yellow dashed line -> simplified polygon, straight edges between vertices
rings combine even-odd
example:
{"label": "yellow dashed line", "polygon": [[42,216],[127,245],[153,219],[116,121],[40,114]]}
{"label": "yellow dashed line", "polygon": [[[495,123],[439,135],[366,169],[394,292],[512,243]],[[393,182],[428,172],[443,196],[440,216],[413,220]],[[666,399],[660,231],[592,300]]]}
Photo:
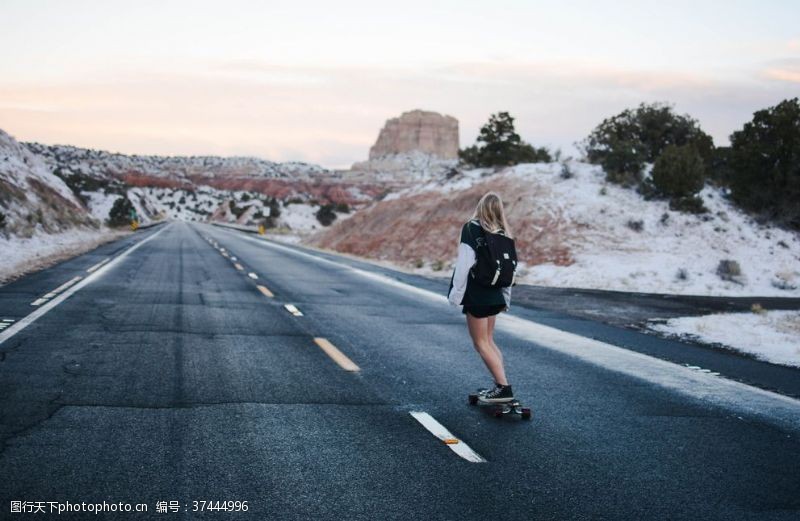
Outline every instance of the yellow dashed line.
{"label": "yellow dashed line", "polygon": [[270,298],[274,297],[274,295],[269,289],[262,285],[257,285],[257,287],[261,293]]}
{"label": "yellow dashed line", "polygon": [[360,371],[360,368],[330,342],[326,338],[317,337],[313,339],[319,347],[344,370],[352,372],[356,372]]}

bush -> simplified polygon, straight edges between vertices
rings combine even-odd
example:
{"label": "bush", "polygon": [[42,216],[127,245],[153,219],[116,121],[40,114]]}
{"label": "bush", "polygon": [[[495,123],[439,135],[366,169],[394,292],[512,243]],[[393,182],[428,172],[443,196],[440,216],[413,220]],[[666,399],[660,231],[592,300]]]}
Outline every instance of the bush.
{"label": "bush", "polygon": [[508,166],[520,163],[551,162],[552,158],[547,148],[537,148],[521,140],[514,127],[514,118],[507,112],[500,112],[490,116],[489,121],[481,128],[476,144],[459,151],[459,157],[465,163],[480,167]]}
{"label": "bush", "polygon": [[800,228],[800,103],[794,98],[755,113],[752,120],[744,125],[743,129],[732,134],[729,167],[731,194],[733,200],[745,209],[759,213],[766,217],[795,228]]}
{"label": "bush", "polygon": [[628,220],[626,224],[628,228],[636,232],[642,232],[644,228],[644,222],[641,220],[636,220],[630,219],[632,220]]}
{"label": "bush", "polygon": [[660,154],[653,167],[652,176],[653,184],[660,194],[671,199],[685,198],[693,196],[701,190],[704,184],[705,168],[702,158],[692,145],[686,145],[680,146],[670,145]]}
{"label": "bush", "polygon": [[654,163],[668,145],[693,145],[704,161],[710,161],[713,150],[713,139],[701,130],[696,120],[687,115],[678,115],[674,113],[672,107],[664,103],[642,104],[636,109],[628,109],[617,115],[606,119],[597,126],[586,139],[583,145],[588,161],[602,166],[609,180],[624,185],[636,185],[641,179],[643,167],[647,163]]}
{"label": "bush", "polygon": [[130,200],[125,196],[124,196],[117,199],[112,206],[107,221],[108,225],[114,227],[126,226],[132,222],[136,217],[136,212]]}
{"label": "bush", "polygon": [[324,226],[329,226],[334,222],[337,217],[333,209],[333,205],[327,204],[320,207],[316,213],[316,217],[319,222]]}
{"label": "bush", "polygon": [[717,274],[722,280],[729,281],[741,284],[742,271],[738,262],[733,260],[723,260],[719,262],[716,272]]}
{"label": "bush", "polygon": [[0,229],[4,229],[5,228],[7,224],[6,217],[5,213],[1,212],[0,213]]}
{"label": "bush", "polygon": [[669,206],[671,210],[688,213],[699,214],[705,213],[708,211],[703,202],[702,199],[696,196],[689,197],[684,197],[670,200]]}
{"label": "bush", "polygon": [[574,177],[574,174],[567,163],[565,162],[561,164],[561,168],[560,177],[563,179],[570,179]]}
{"label": "bush", "polygon": [[338,204],[334,205],[334,209],[336,212],[345,213],[350,213],[350,206],[346,203],[336,203]]}

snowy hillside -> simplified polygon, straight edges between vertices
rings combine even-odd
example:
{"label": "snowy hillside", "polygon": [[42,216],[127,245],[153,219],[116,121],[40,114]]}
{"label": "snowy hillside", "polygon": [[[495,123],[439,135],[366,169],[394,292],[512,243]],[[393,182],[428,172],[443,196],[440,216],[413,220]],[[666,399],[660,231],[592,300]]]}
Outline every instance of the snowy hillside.
{"label": "snowy hillside", "polygon": [[448,277],[461,225],[471,214],[480,196],[491,189],[502,194],[521,258],[521,282],[539,285],[702,295],[751,295],[800,296],[800,238],[797,233],[759,225],[734,207],[717,188],[706,187],[700,194],[710,212],[698,216],[671,211],[666,201],[647,201],[633,190],[607,183],[599,167],[572,161],[564,168],[560,163],[519,165],[496,173],[486,169],[467,171],[395,193],[354,215],[348,226],[335,226],[311,238],[311,244],[377,259],[389,260],[408,266],[423,266],[421,271]]}
{"label": "snowy hillside", "polygon": [[58,232],[78,226],[86,226],[96,228],[98,224],[66,184],[60,179],[51,173],[42,160],[6,133],[0,130],[0,210],[5,218],[0,233],[6,236],[30,237],[36,234]]}

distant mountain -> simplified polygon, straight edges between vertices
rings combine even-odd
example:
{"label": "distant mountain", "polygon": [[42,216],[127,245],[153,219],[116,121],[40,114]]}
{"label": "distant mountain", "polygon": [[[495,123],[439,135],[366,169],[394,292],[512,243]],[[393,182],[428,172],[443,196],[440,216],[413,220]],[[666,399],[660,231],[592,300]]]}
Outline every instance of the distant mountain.
{"label": "distant mountain", "polygon": [[60,145],[44,145],[37,143],[24,143],[32,152],[42,157],[48,165],[60,174],[73,174],[77,173],[98,178],[113,177],[133,185],[140,185],[150,179],[155,185],[168,183],[173,185],[206,184],[212,180],[251,179],[259,180],[268,179],[305,179],[328,174],[328,170],[320,166],[298,162],[279,163],[252,157],[180,156],[161,156],[131,155]]}

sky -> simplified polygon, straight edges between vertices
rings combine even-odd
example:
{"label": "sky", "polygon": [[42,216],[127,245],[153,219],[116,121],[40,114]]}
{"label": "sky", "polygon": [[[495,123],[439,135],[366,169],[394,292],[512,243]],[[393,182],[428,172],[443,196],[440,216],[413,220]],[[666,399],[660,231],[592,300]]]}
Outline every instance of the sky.
{"label": "sky", "polygon": [[251,155],[277,161],[298,160],[338,168],[365,159],[386,119],[417,108],[449,114],[459,119],[462,147],[473,143],[481,125],[496,111],[510,111],[524,140],[576,155],[575,146],[603,119],[642,102],[664,101],[695,118],[720,146],[757,111],[800,93],[800,2],[771,0],[575,1],[334,1],[88,1],[1,0],[0,5],[0,128],[21,140],[73,145],[126,153],[173,155]]}

